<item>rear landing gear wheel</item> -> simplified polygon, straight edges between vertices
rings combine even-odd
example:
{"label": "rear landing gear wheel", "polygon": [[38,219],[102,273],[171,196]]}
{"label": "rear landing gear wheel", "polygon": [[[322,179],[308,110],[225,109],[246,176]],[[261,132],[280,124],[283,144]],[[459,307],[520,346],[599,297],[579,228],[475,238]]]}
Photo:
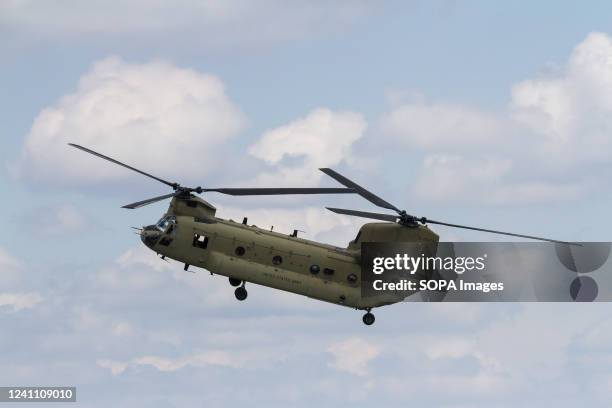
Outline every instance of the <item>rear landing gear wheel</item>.
{"label": "rear landing gear wheel", "polygon": [[239,286],[241,287],[237,287],[235,291],[235,296],[237,300],[242,301],[246,299],[248,295],[248,293],[245,287],[243,286]]}
{"label": "rear landing gear wheel", "polygon": [[229,277],[229,281],[230,285],[236,287],[240,285],[241,285],[242,281],[240,279]]}
{"label": "rear landing gear wheel", "polygon": [[372,325],[375,321],[375,315],[368,311],[363,317],[362,319],[364,324],[370,326],[368,325]]}

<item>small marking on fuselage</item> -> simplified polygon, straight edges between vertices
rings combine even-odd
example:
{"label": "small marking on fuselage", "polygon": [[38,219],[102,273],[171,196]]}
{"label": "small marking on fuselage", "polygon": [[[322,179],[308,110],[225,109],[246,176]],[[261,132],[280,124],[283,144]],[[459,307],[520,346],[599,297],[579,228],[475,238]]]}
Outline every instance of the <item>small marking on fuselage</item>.
{"label": "small marking on fuselage", "polygon": [[279,280],[281,280],[294,284],[298,284],[299,286],[303,282],[295,279],[288,278],[288,277],[270,273],[268,272],[263,272],[263,275],[269,277]]}

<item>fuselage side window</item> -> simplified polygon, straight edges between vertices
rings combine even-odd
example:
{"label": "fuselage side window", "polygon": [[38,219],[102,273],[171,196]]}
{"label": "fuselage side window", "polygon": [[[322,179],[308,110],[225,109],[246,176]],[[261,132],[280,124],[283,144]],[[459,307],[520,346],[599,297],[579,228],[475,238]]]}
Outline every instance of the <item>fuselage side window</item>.
{"label": "fuselage side window", "polygon": [[192,244],[195,247],[203,249],[206,249],[208,244],[208,237],[203,235],[197,234],[197,232],[194,236]]}

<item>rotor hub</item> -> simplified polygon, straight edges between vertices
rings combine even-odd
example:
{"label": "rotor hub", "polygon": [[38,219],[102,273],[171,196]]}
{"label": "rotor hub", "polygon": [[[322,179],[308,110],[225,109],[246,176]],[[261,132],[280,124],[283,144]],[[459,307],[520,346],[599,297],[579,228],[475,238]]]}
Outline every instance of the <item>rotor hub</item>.
{"label": "rotor hub", "polygon": [[402,210],[398,212],[399,216],[399,223],[402,225],[413,228],[418,226],[418,222],[419,220],[415,217],[409,214],[404,210]]}

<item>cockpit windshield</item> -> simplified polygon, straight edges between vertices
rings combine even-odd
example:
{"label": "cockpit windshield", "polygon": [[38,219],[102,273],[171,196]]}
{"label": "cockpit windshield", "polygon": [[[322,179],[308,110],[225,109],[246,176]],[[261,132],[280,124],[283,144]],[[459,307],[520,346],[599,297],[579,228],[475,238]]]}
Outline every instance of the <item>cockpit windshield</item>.
{"label": "cockpit windshield", "polygon": [[175,216],[166,216],[161,219],[160,219],[156,225],[156,226],[159,230],[163,232],[170,232],[172,227],[173,229],[176,223],[176,219]]}

